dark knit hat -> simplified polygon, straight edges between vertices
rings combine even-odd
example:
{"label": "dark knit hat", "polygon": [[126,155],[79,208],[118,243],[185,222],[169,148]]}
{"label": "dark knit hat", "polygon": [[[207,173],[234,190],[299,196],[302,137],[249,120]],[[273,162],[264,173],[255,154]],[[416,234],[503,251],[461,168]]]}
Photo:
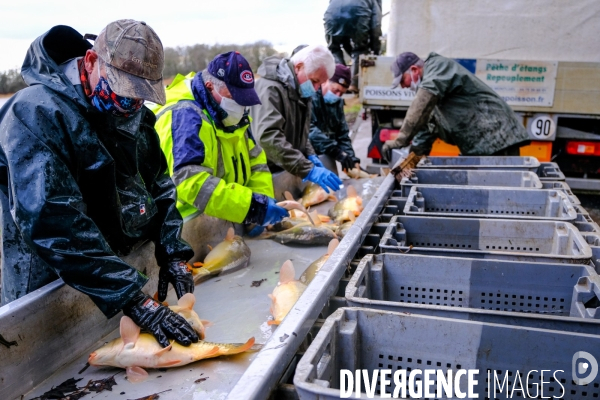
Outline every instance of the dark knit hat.
{"label": "dark knit hat", "polygon": [[351,76],[350,68],[342,64],[336,64],[335,71],[334,75],[328,80],[337,83],[341,85],[346,89],[350,86]]}

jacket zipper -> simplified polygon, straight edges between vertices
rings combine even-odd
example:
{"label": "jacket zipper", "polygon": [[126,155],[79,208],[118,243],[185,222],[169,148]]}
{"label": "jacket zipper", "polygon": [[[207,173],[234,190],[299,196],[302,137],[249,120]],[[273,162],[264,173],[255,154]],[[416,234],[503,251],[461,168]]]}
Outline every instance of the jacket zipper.
{"label": "jacket zipper", "polygon": [[243,184],[245,185],[247,181],[247,176],[246,167],[244,162],[244,158],[241,152],[240,154],[240,158],[242,171],[243,177]]}
{"label": "jacket zipper", "polygon": [[235,157],[236,156],[233,156],[231,157],[234,168],[235,174],[235,182],[238,183],[238,170],[237,161]]}

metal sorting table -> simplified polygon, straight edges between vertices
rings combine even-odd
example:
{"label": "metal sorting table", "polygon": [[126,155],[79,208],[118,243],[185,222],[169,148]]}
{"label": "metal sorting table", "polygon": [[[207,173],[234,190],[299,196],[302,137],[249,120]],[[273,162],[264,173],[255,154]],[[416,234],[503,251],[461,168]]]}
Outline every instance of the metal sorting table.
{"label": "metal sorting table", "polygon": [[[83,378],[78,385],[83,386],[90,380],[102,379],[115,374],[116,385],[109,391],[87,395],[96,399],[133,399],[167,390],[159,395],[161,399],[222,399],[228,396],[247,398],[265,397],[267,392],[264,385],[253,390],[235,384],[245,373],[265,367],[265,359],[276,355],[280,360],[269,365],[277,375],[271,383],[273,387],[287,365],[280,353],[296,352],[295,340],[303,340],[305,328],[311,328],[318,314],[311,320],[297,318],[307,309],[312,307],[314,302],[327,301],[325,279],[315,279],[306,292],[280,327],[267,325],[271,301],[268,296],[279,281],[279,270],[285,260],[292,259],[297,277],[314,261],[326,252],[327,246],[309,246],[281,245],[272,240],[244,238],[252,252],[249,268],[212,279],[195,286],[196,304],[194,308],[201,318],[213,323],[206,330],[206,341],[241,343],[254,336],[257,344],[265,345],[261,352],[249,352],[233,356],[205,360],[182,367],[158,370],[150,368],[148,380],[140,384],[129,383],[125,378],[124,370],[110,367],[89,367],[80,375],[90,353],[109,341],[119,336],[118,325],[120,314],[110,320],[113,326],[103,326],[106,336],[100,335],[91,340],[88,345],[62,355],[69,358],[67,363],[59,362],[42,372],[49,377],[26,393],[16,392],[14,387],[4,388],[0,380],[0,398],[19,398],[23,394],[26,400],[40,395],[70,378]],[[340,260],[353,256],[359,240],[361,230],[357,227],[350,231],[326,265],[341,265]],[[358,193],[368,197],[372,196],[383,181],[388,188],[393,179],[390,175],[389,179],[379,178],[344,181],[345,188],[340,191],[340,197],[345,196],[345,189],[351,184],[357,188]],[[11,309],[18,305],[11,303],[0,309],[0,326],[10,319]],[[56,291],[62,284],[62,291],[69,293],[74,292],[76,302],[78,293],[58,281],[49,285]],[[320,213],[325,214],[334,203],[330,201],[314,207]],[[91,304],[91,309],[99,323],[107,324],[106,320]],[[156,276],[145,287],[150,293],[156,289]],[[176,298],[172,289],[167,299],[168,304],[176,304]],[[76,334],[93,336],[93,328]],[[257,287],[251,287],[251,282],[266,279]],[[46,353],[39,361],[53,357],[53,353]],[[150,265],[146,271],[150,274],[155,272]],[[46,288],[41,288],[37,296],[42,296]],[[152,257],[152,251],[148,251],[145,257]],[[11,397],[1,395],[8,393],[16,394]],[[360,223],[366,219],[361,217],[356,222]],[[60,307],[73,300],[67,299]],[[0,357],[5,349],[0,346]],[[369,214],[367,205],[363,214]],[[319,278],[325,278],[326,273],[320,274]],[[195,382],[202,378],[209,378],[200,382]]]}

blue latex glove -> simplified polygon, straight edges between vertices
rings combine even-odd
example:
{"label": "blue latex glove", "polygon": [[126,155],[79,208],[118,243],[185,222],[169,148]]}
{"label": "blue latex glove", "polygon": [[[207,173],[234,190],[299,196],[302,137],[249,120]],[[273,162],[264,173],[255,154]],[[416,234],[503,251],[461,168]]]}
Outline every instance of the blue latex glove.
{"label": "blue latex glove", "polygon": [[276,205],[276,201],[269,197],[268,200],[267,209],[262,225],[265,226],[274,224],[281,221],[284,217],[289,217],[289,214],[287,210],[281,207]]}
{"label": "blue latex glove", "polygon": [[265,229],[265,227],[260,225],[257,225],[247,233],[247,236],[251,237],[255,237],[260,235]]}
{"label": "blue latex glove", "polygon": [[308,157],[308,158],[314,165],[318,167],[322,167],[323,168],[324,166],[318,157],[319,156],[313,155],[312,155]]}
{"label": "blue latex glove", "polygon": [[309,181],[315,183],[319,185],[329,194],[329,187],[333,191],[339,190],[342,183],[338,176],[333,173],[326,168],[320,167],[315,166],[303,180],[304,181]]}

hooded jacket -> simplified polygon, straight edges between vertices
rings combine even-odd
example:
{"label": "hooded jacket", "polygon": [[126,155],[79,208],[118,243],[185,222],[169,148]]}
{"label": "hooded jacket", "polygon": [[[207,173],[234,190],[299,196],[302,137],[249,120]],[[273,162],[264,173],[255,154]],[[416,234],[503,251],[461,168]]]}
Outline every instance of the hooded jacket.
{"label": "hooded jacket", "polygon": [[342,151],[353,158],[355,163],[360,163],[360,159],[356,157],[349,134],[349,131],[344,112],[344,101],[341,99],[331,104],[325,102],[321,88],[312,97],[312,113],[309,137],[311,143],[317,154],[324,154],[337,158]]}
{"label": "hooded jacket", "polygon": [[0,203],[2,207],[2,305],[12,301],[60,277],[70,286],[88,295],[108,318],[114,315],[147,283],[147,278],[118,257],[129,253],[147,240],[153,240],[158,264],[163,266],[170,261],[187,260],[193,256],[191,248],[180,239],[182,220],[176,208],[176,190],[167,173],[167,167],[154,126],[155,115],[145,107],[129,118],[121,118],[99,112],[88,103],[80,84],[75,84],[59,67],[64,61],[83,56],[91,46],[79,33],[67,26],[56,26],[33,42],[28,51],[21,72],[28,87],[15,94],[0,111]]}
{"label": "hooded jacket", "polygon": [[331,0],[324,15],[325,34],[329,36],[366,37],[371,36],[371,32],[381,32],[381,23],[382,17],[381,4],[381,0]]}
{"label": "hooded jacket", "polygon": [[167,160],[172,178],[177,187],[178,199],[178,208],[183,218],[187,220],[201,213],[238,223],[262,223],[266,214],[269,197],[274,198],[272,177],[267,166],[265,152],[256,144],[249,127],[250,121],[246,114],[237,125],[226,127],[221,122],[227,115],[205,87],[201,74],[192,72],[186,76],[178,75],[166,90],[167,102],[164,106],[156,109],[157,121],[155,127],[161,140],[161,145]]}
{"label": "hooded jacket", "polygon": [[310,125],[311,111],[311,98],[304,99],[299,96],[299,84],[292,64],[289,60],[274,56],[265,59],[256,73],[262,78],[255,81],[255,89],[260,99],[262,104],[251,107],[250,114],[252,118],[251,127],[252,131],[259,139],[260,144],[266,153],[269,167],[273,173],[285,170],[292,174],[304,179],[315,165],[306,158],[315,152],[308,138]]}

